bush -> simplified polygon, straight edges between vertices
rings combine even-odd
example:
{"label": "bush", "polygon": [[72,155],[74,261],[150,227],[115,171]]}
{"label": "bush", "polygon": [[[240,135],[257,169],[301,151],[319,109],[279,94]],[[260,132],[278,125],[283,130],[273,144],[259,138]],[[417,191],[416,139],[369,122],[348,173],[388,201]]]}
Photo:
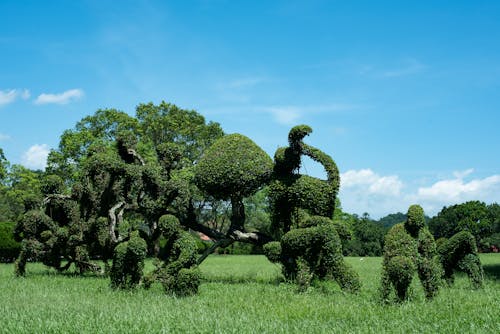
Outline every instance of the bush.
{"label": "bush", "polygon": [[143,275],[144,262],[147,252],[147,245],[143,238],[139,238],[139,232],[135,231],[130,234],[130,239],[116,246],[113,259],[113,263],[110,274],[111,284],[112,288],[131,289],[138,285]]}
{"label": "bush", "polygon": [[476,241],[473,235],[467,231],[463,231],[454,235],[445,242],[441,243],[438,251],[444,271],[444,277],[450,285],[454,280],[454,271],[460,270],[466,273],[469,277],[473,286],[477,288],[482,285],[483,277],[483,271],[477,251]]}
{"label": "bush", "polygon": [[14,231],[15,223],[9,222],[0,222],[0,262],[5,263],[9,263],[15,261],[19,254],[21,249],[21,244],[14,239]]}
{"label": "bush", "polygon": [[266,182],[268,181],[272,171],[272,160],[267,154],[250,139],[240,134],[231,134],[218,139],[205,153],[198,163],[195,168],[195,182],[199,188],[218,199],[225,200],[235,195],[242,198],[251,194]]}
{"label": "bush", "polygon": [[[294,229],[284,235],[281,241],[281,262],[283,266],[283,273],[287,279],[296,280],[299,284],[301,291],[305,288],[304,284],[310,282],[304,270],[308,270],[312,278],[322,279],[328,277],[335,279],[342,289],[350,291],[358,291],[360,286],[359,278],[352,269],[350,269],[343,259],[340,239],[335,229],[332,225],[318,225],[320,226],[306,228]],[[272,258],[276,258],[278,249],[277,245],[272,243],[267,248]]]}
{"label": "bush", "polygon": [[279,263],[281,260],[281,243],[277,241],[273,241],[273,242],[266,243],[263,247],[264,253],[269,261],[275,263]]}
{"label": "bush", "polygon": [[432,235],[425,225],[424,213],[421,207],[417,205],[411,205],[407,214],[407,219],[404,223],[394,225],[386,235],[385,240],[381,285],[381,296],[384,301],[388,302],[392,287],[394,290],[398,301],[402,301],[408,298],[408,290],[414,275],[415,271],[417,271],[427,299],[430,299],[436,296],[441,283],[442,269],[436,249],[436,244]]}

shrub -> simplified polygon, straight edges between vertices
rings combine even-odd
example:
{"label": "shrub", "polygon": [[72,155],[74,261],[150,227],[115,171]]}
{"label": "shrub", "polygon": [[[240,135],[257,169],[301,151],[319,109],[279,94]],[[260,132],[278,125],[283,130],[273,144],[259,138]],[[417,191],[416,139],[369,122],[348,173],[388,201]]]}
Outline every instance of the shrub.
{"label": "shrub", "polygon": [[[332,225],[320,225],[320,226],[296,229],[292,230],[284,235],[281,241],[281,260],[285,277],[288,279],[296,280],[302,290],[305,284],[310,282],[304,270],[308,270],[312,278],[317,278],[322,279],[328,277],[335,279],[342,289],[353,291],[358,291],[360,286],[358,276],[348,266],[343,259],[340,239],[335,229]],[[271,244],[268,248],[273,248],[274,252],[277,252],[278,248],[275,244]]]}
{"label": "shrub", "polygon": [[21,244],[14,239],[14,231],[15,223],[9,222],[0,222],[0,262],[7,263],[15,261],[19,254],[21,249]]}
{"label": "shrub", "polygon": [[479,287],[482,285],[483,277],[483,271],[477,251],[476,241],[473,235],[467,231],[462,231],[454,235],[446,241],[440,244],[438,251],[444,270],[444,277],[450,285],[454,280],[454,271],[459,270],[464,271],[469,277],[474,287]]}
{"label": "shrub", "polygon": [[435,297],[441,284],[442,268],[436,250],[436,244],[432,235],[425,225],[424,213],[422,208],[417,205],[411,205],[407,214],[407,219],[404,223],[394,225],[386,235],[385,240],[381,285],[381,296],[384,301],[389,301],[389,297],[393,287],[397,300],[402,301],[408,298],[408,289],[411,283],[415,271],[417,271],[427,299]]}
{"label": "shrub", "polygon": [[115,247],[113,262],[110,274],[111,286],[114,288],[128,289],[133,288],[139,284],[143,274],[144,262],[147,252],[147,243],[140,237],[138,232],[135,231],[131,233],[129,240],[122,243]]}
{"label": "shrub", "polygon": [[273,241],[273,242],[266,243],[263,247],[264,253],[268,260],[274,263],[279,263],[281,260],[281,243],[277,241]]}
{"label": "shrub", "polygon": [[223,137],[215,142],[205,153],[195,168],[195,182],[200,188],[217,199],[226,200],[235,195],[242,198],[251,194],[269,179],[272,169],[272,160],[267,154],[250,139],[240,134],[231,134]]}
{"label": "shrub", "polygon": [[182,297],[197,294],[199,286],[201,282],[201,271],[196,267],[194,268],[184,268],[180,269],[177,273],[169,273],[167,269],[165,269],[160,273],[161,278],[160,280],[163,286],[166,293],[171,294]]}
{"label": "shrub", "polygon": [[180,296],[191,295],[197,293],[201,278],[197,265],[198,243],[195,237],[181,228],[178,219],[172,215],[165,215],[159,218],[159,227],[165,242],[159,253],[163,255],[155,262],[156,269],[145,277],[145,287],[149,288],[153,282],[157,282],[161,283],[166,293],[171,293]]}

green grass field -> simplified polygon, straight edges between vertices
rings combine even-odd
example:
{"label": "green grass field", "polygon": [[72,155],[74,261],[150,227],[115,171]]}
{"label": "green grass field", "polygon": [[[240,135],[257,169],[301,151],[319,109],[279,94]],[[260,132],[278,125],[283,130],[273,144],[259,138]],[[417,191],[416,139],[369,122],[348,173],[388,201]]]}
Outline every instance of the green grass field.
{"label": "green grass field", "polygon": [[443,288],[435,300],[426,302],[417,278],[413,283],[411,301],[402,304],[385,306],[379,303],[377,296],[380,276],[381,258],[346,258],[360,274],[364,286],[358,295],[344,294],[334,283],[321,284],[300,295],[293,285],[282,283],[279,266],[270,263],[262,256],[211,256],[200,266],[206,278],[197,296],[183,298],[166,296],[159,285],[149,290],[140,289],[130,292],[114,291],[109,288],[109,279],[58,274],[39,264],[28,264],[26,278],[13,278],[13,265],[0,265],[0,333],[383,333],[500,333],[500,254],[485,254],[481,257],[486,273],[485,287],[481,290],[472,290],[466,277],[458,276],[454,286]]}

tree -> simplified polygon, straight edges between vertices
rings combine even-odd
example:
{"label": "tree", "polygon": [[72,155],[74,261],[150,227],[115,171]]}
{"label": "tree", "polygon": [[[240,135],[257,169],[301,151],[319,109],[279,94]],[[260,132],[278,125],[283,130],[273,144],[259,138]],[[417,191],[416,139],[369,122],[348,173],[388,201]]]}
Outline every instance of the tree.
{"label": "tree", "polygon": [[449,207],[445,207],[434,217],[429,221],[429,228],[437,240],[440,237],[449,238],[461,231],[469,231],[476,238],[476,242],[478,242],[484,237],[490,235],[493,231],[493,225],[494,223],[485,203],[478,201],[470,201],[465,203],[454,205]]}
{"label": "tree", "polygon": [[364,214],[361,218],[356,215],[352,215],[352,219],[351,226],[352,232],[350,240],[347,240],[345,244],[344,254],[352,256],[381,256],[383,250],[385,230],[381,225],[371,219],[368,214]]}
{"label": "tree", "polygon": [[99,109],[93,115],[85,117],[77,123],[74,129],[64,131],[61,137],[58,150],[53,150],[49,153],[46,170],[50,174],[56,174],[71,184],[79,177],[79,167],[85,158],[89,156],[88,150],[96,146],[112,146],[118,134],[127,131],[138,136],[140,135],[140,128],[138,120],[121,111],[114,109]]}
{"label": "tree", "polygon": [[[218,200],[229,200],[231,204],[231,223],[227,234],[218,241],[215,246],[227,246],[235,241],[245,241],[262,244],[270,240],[260,233],[247,233],[244,226],[245,222],[245,210],[243,199],[252,194],[264,185],[270,179],[272,168],[272,161],[268,155],[250,139],[240,134],[232,134],[223,137],[215,142],[205,153],[195,168],[195,184],[203,191]],[[216,250],[212,247],[211,251]]]}

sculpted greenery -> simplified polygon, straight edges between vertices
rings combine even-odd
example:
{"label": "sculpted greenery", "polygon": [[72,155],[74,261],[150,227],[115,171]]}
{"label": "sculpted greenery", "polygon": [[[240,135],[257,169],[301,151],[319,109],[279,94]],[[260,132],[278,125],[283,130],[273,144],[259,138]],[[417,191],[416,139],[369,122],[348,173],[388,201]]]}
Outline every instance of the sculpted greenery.
{"label": "sculpted greenery", "polygon": [[[331,157],[317,149],[306,144],[301,140],[313,130],[305,124],[292,128],[288,136],[289,146],[285,148],[279,148],[275,155],[274,173],[269,192],[272,222],[275,235],[279,237],[281,241],[267,244],[264,248],[265,253],[270,261],[281,263],[284,275],[287,279],[297,281],[300,290],[305,290],[314,279],[334,278],[343,290],[356,291],[360,288],[359,276],[343,261],[341,242],[336,227],[331,220],[335,206],[336,197],[339,187],[339,175],[337,167]],[[327,180],[322,180],[298,173],[302,155],[308,156],[323,165],[327,174]]]}
{"label": "sculpted greenery", "polygon": [[[10,167],[0,149],[0,208],[8,206],[17,207],[4,216],[16,222],[13,233],[20,249],[15,266],[16,276],[25,275],[28,261],[39,261],[60,271],[74,267],[81,273],[92,271],[100,275],[109,275],[111,287],[123,290],[160,283],[167,294],[184,296],[196,294],[202,279],[198,266],[209,254],[240,242],[262,249],[269,260],[280,264],[286,280],[296,283],[300,291],[305,291],[318,280],[335,280],[343,291],[358,292],[361,285],[358,275],[342,258],[343,244],[354,247],[365,242],[365,252],[380,253],[383,231],[366,215],[348,227],[338,216],[340,209],[337,197],[340,181],[338,167],[329,155],[303,141],[313,130],[307,125],[294,126],[288,134],[288,146],[277,149],[273,160],[249,138],[239,134],[224,135],[218,123],[208,122],[196,112],[163,102],[157,106],[151,103],[138,105],[135,117],[113,109],[100,110],[78,122],[75,128],[64,132],[58,149],[50,152],[46,172],[34,172],[17,165]],[[441,240],[438,248],[425,224],[422,208],[416,205],[409,208],[405,224],[395,225],[385,237],[382,289],[383,300],[389,300],[393,290],[398,300],[406,299],[413,274],[417,271],[427,298],[433,298],[437,293],[442,277],[452,283],[454,270],[462,270],[468,274],[474,286],[480,287],[483,275],[474,236],[466,232]],[[298,173],[304,156],[308,157],[325,167],[326,180]],[[155,257],[153,270],[144,274],[144,262],[147,256]],[[209,239],[199,252],[200,235]],[[349,242],[349,235],[354,235],[358,244]]]}
{"label": "sculpted greenery", "polygon": [[394,225],[386,235],[385,240],[381,286],[381,293],[383,301],[389,301],[391,292],[394,291],[398,301],[402,301],[408,298],[408,290],[416,270],[417,271],[427,299],[431,299],[436,296],[444,277],[450,285],[453,281],[453,273],[457,270],[466,272],[470,278],[474,288],[481,287],[483,278],[483,273],[474,238],[471,233],[464,231],[458,233],[448,240],[441,240],[437,248],[434,238],[425,225],[424,210],[418,205],[412,205],[408,210],[406,223]]}
{"label": "sculpted greenery", "polygon": [[404,223],[395,225],[390,229],[385,238],[381,287],[381,293],[383,301],[389,301],[391,292],[393,290],[398,301],[402,301],[408,298],[408,290],[415,272],[417,271],[427,299],[432,299],[438,293],[442,272],[441,266],[437,254],[434,239],[425,225],[425,219],[423,209],[418,205],[412,205],[408,210],[407,219]]}

